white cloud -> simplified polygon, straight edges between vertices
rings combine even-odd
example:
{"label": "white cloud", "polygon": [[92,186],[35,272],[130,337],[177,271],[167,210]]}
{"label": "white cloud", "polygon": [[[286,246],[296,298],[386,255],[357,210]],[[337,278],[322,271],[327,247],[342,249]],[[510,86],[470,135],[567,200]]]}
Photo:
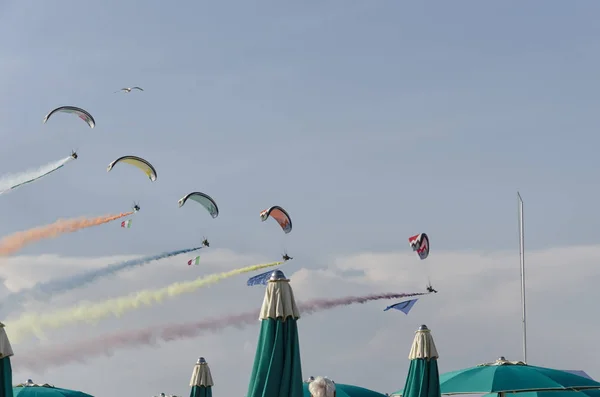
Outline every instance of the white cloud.
{"label": "white cloud", "polygon": [[[336,309],[303,317],[299,323],[304,376],[328,375],[340,383],[352,383],[384,392],[392,392],[402,387],[408,364],[407,357],[415,330],[424,322],[431,328],[440,353],[440,368],[442,372],[493,360],[502,354],[510,359],[521,359],[519,258],[515,252],[468,252],[434,253],[424,262],[411,253],[370,253],[332,258],[330,267],[318,269],[292,260],[281,267],[291,279],[297,300],[385,292],[408,292],[424,289],[428,276],[439,293],[422,298],[408,316],[396,311],[382,312],[391,300]],[[193,365],[199,355],[207,358],[215,379],[215,393],[226,395],[245,395],[256,346],[258,322],[239,331],[234,328],[188,340],[160,344],[156,347],[120,350],[110,357],[91,358],[87,363],[52,368],[43,374],[34,374],[19,369],[19,354],[30,354],[38,343],[14,345],[15,382],[30,378],[99,395],[132,393],[152,395],[161,392],[185,394]],[[543,366],[584,369],[594,378],[600,375],[593,348],[599,325],[595,315],[595,303],[600,297],[594,285],[600,277],[600,246],[558,248],[527,254],[529,362]],[[143,308],[120,319],[109,319],[94,326],[84,325],[49,333],[50,340],[40,344],[58,344],[106,333],[168,323],[196,321],[217,315],[257,310],[262,302],[264,288],[245,286],[246,276],[238,276],[213,287],[148,308]],[[145,266],[96,283],[87,288],[70,292],[50,302],[31,305],[37,310],[72,305],[75,301],[120,296],[139,289],[156,287],[214,272],[269,260],[226,251],[206,251],[201,266],[187,267],[185,255]],[[122,258],[69,258],[42,256],[5,259],[0,269],[0,275],[12,289],[120,260]],[[21,278],[26,267],[27,281]]]}

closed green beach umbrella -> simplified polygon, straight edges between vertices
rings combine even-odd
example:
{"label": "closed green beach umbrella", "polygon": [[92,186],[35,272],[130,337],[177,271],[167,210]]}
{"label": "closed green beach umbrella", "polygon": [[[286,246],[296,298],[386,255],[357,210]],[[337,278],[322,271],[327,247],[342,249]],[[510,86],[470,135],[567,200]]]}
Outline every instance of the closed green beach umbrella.
{"label": "closed green beach umbrella", "polygon": [[194,367],[191,378],[190,383],[191,390],[190,397],[212,397],[212,386],[214,385],[213,380],[210,369],[206,361],[203,357],[200,357]]}
{"label": "closed green beach umbrella", "polygon": [[421,325],[416,332],[408,358],[411,360],[408,373],[402,395],[405,397],[441,397],[440,383],[437,360],[439,355],[430,331],[426,325]]}
{"label": "closed green beach umbrella", "polygon": [[11,345],[4,328],[5,326],[0,321],[0,397],[13,397],[12,378],[12,370],[10,357],[14,355]]}
{"label": "closed green beach umbrella", "polygon": [[246,397],[303,397],[303,386],[297,322],[300,316],[291,286],[282,271],[276,270],[272,274],[267,286],[260,314],[261,325],[253,368]]}
{"label": "closed green beach umbrella", "polygon": [[93,397],[93,396],[80,391],[58,388],[46,383],[47,384],[35,384],[30,378],[28,381],[13,387],[13,391],[14,397],[20,396],[21,397]]}
{"label": "closed green beach umbrella", "polygon": [[498,393],[575,390],[596,389],[600,388],[600,382],[566,371],[529,365],[519,361],[513,362],[502,357],[492,363],[484,364],[443,374],[440,376],[441,394],[475,394]]}

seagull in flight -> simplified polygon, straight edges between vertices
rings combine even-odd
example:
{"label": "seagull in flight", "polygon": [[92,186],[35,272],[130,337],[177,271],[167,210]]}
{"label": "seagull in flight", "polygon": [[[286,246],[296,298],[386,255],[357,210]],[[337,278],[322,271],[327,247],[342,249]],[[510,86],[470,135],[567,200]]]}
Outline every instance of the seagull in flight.
{"label": "seagull in flight", "polygon": [[138,86],[134,87],[123,88],[117,91],[115,91],[115,93],[123,91],[126,93],[130,93],[131,91],[136,89],[141,91],[145,91],[140,87],[136,87]]}

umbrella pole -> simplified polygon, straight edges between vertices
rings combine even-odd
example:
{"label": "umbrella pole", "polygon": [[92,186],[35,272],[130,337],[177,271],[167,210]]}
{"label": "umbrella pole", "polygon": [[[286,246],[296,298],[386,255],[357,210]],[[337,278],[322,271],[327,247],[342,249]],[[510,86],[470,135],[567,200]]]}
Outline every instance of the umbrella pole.
{"label": "umbrella pole", "polygon": [[522,322],[523,344],[523,361],[527,364],[527,350],[526,315],[526,307],[525,284],[525,272],[524,249],[524,231],[523,208],[523,201],[521,197],[519,192],[517,192],[519,204],[519,242],[520,260],[521,282],[521,292],[522,314]]}

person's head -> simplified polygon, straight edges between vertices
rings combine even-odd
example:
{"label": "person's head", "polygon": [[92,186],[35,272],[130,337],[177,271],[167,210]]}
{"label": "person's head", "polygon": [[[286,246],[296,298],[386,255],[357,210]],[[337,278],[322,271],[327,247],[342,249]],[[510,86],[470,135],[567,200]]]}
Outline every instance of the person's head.
{"label": "person's head", "polygon": [[310,382],[309,387],[309,391],[312,397],[336,397],[336,390],[335,383],[331,380],[327,378],[319,376],[320,377],[316,377],[314,381]]}

